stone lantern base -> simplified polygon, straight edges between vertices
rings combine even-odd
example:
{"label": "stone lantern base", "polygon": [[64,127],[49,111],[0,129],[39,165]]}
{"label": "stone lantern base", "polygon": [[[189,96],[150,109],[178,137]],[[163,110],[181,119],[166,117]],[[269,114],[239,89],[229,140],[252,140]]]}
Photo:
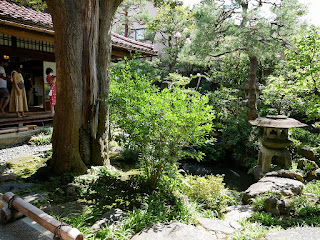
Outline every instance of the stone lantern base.
{"label": "stone lantern base", "polygon": [[272,161],[276,159],[278,164],[281,166],[286,167],[291,167],[292,161],[290,152],[286,149],[273,149],[263,146],[260,148],[258,160],[258,165],[260,165],[262,169],[263,174],[264,173],[268,172],[271,167],[271,165]]}

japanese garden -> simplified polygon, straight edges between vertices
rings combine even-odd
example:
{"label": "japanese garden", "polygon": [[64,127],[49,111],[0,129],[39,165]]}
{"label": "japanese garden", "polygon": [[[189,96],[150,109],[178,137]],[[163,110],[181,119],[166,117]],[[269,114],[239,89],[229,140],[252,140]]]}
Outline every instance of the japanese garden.
{"label": "japanese garden", "polygon": [[[310,6],[299,0],[202,0],[187,7],[184,1],[170,0],[32,0],[0,0],[0,85],[0,111],[0,239],[79,239],[142,240],[146,239],[209,240],[221,239],[248,240],[304,239],[315,240],[320,238],[320,26],[308,20]],[[22,114],[10,111],[15,90],[21,94],[13,77],[12,65],[20,66],[28,109]],[[53,83],[47,80],[52,76],[54,81],[54,102],[52,98]],[[31,227],[36,224],[43,228]]]}

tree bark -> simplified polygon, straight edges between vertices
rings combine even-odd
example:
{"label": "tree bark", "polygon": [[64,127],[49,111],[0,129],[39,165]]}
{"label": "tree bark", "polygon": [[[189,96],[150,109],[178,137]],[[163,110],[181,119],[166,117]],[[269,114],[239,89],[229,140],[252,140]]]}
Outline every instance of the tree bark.
{"label": "tree bark", "polygon": [[247,114],[247,120],[253,120],[257,118],[258,117],[257,104],[256,93],[257,95],[256,86],[256,79],[258,63],[257,58],[254,56],[249,56],[250,62],[249,80],[248,83],[248,100],[247,105],[248,109]]}
{"label": "tree bark", "polygon": [[53,157],[50,165],[55,173],[72,172],[82,173],[86,171],[88,164],[108,164],[107,150],[108,136],[108,106],[105,100],[108,98],[109,86],[109,78],[108,69],[111,58],[111,28],[112,18],[121,0],[47,0],[48,8],[52,16],[55,32],[55,52],[57,67],[57,103],[54,121],[53,146]]}

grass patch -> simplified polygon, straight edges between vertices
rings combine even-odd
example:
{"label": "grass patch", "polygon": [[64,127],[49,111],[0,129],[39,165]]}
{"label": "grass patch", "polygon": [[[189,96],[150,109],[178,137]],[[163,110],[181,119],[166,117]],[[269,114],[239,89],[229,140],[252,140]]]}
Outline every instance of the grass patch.
{"label": "grass patch", "polygon": [[311,182],[308,182],[305,186],[303,190],[303,193],[310,193],[318,197],[319,199],[320,197],[320,180],[315,180]]}
{"label": "grass patch", "polygon": [[252,222],[248,220],[244,220],[240,222],[243,227],[240,231],[235,232],[232,236],[232,239],[235,240],[254,240],[259,239],[264,236],[268,233],[281,230],[282,228],[278,226],[272,228],[264,226],[260,223],[258,223]]}
{"label": "grass patch", "polygon": [[[265,226],[279,226],[285,229],[288,228],[302,226],[312,226],[316,227],[320,226],[320,208],[319,199],[312,197],[308,195],[301,195],[288,198],[281,196],[273,194],[267,194],[260,196],[256,197],[254,201],[253,200],[253,205],[258,212],[255,212],[251,218],[252,221],[258,222]],[[284,199],[286,200],[290,209],[289,213],[286,215],[275,216],[270,213],[264,212],[264,201],[271,196],[273,196]],[[309,191],[313,190],[317,186],[314,184],[309,184]]]}
{"label": "grass patch", "polygon": [[30,140],[29,139],[28,144],[33,145],[46,145],[51,144],[52,138],[53,129],[52,127],[41,131],[39,134],[32,136]]}
{"label": "grass patch", "polygon": [[31,176],[37,172],[39,168],[45,166],[46,162],[51,155],[51,150],[50,153],[47,153],[47,158],[43,158],[30,156],[24,157],[15,158],[8,161],[3,165],[3,168],[7,168],[12,169],[17,178],[27,178]]}

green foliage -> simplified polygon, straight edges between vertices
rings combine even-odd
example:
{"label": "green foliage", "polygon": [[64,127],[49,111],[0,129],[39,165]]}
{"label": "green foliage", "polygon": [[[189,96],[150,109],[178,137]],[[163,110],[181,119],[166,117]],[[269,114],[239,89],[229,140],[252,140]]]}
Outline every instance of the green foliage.
{"label": "green foliage", "polygon": [[299,147],[299,148],[304,147],[315,150],[316,152],[320,152],[320,134],[318,133],[313,133],[307,130],[308,129],[299,128],[295,128],[290,131],[290,139],[294,142],[294,146]]}
{"label": "green foliage", "polygon": [[185,204],[180,200],[173,196],[160,191],[155,191],[150,194],[148,194],[143,198],[142,203],[142,207],[129,212],[126,215],[119,224],[110,226],[103,229],[96,233],[95,237],[102,239],[122,240],[129,239],[136,233],[147,227],[148,227],[155,223],[168,223],[172,221],[178,221],[182,222],[187,223],[195,222],[195,215],[192,215],[195,213],[193,207]]}
{"label": "green foliage", "polygon": [[[153,60],[152,62],[147,60],[143,61],[142,61],[136,58],[140,55],[137,55],[136,57],[130,60],[130,70],[136,72],[137,75],[144,75],[154,83],[161,83],[163,80],[168,74],[167,70],[162,70],[157,67],[157,59]],[[112,71],[117,72],[124,68],[125,68],[126,64],[127,64],[127,60],[123,61],[122,61],[115,63],[111,63]]]}
{"label": "green foliage", "polygon": [[193,15],[191,11],[187,8],[180,6],[173,7],[169,4],[164,5],[158,9],[157,15],[152,21],[147,24],[147,27],[151,33],[158,33],[162,37],[157,37],[157,34],[155,36],[155,41],[163,44],[164,47],[160,56],[162,67],[167,67],[172,72],[175,68],[178,61],[179,54],[184,46],[187,45],[186,41],[189,37],[193,28],[194,24]]}
{"label": "green foliage", "polygon": [[314,195],[318,197],[319,199],[320,197],[320,181],[318,180],[316,181],[308,182],[305,186],[303,190],[304,193],[309,193]]}
{"label": "green foliage", "polygon": [[281,194],[277,194],[270,192],[260,195],[256,196],[253,200],[252,198],[252,205],[255,209],[257,211],[263,211],[264,209],[264,204],[265,200],[269,198],[269,197],[273,197],[282,198],[282,196]]}
{"label": "green foliage", "polygon": [[318,89],[320,79],[319,76],[320,65],[319,63],[320,57],[318,49],[320,49],[320,36],[317,29],[312,28],[306,30],[295,38],[295,42],[292,48],[286,51],[286,61],[282,61],[274,75],[268,78],[267,84],[262,92],[262,99],[265,106],[263,106],[264,110],[267,114],[273,112],[277,114],[279,113],[292,116],[300,120],[312,122],[317,121],[320,117],[320,112],[319,108],[320,100],[320,95]]}
{"label": "green foliage", "polygon": [[217,113],[215,126],[221,130],[221,135],[218,139],[216,146],[221,148],[220,150],[216,149],[220,156],[224,157],[223,151],[227,151],[232,150],[233,157],[239,163],[251,167],[256,163],[256,158],[258,150],[258,135],[257,130],[252,128],[245,119],[244,114],[246,110],[245,103],[243,100],[241,92],[237,89],[221,87],[221,88],[209,94],[210,102]]}
{"label": "green foliage", "polygon": [[165,80],[166,80],[170,82],[171,82],[173,87],[181,87],[186,85],[190,83],[190,78],[182,76],[181,74],[175,73],[169,73],[169,75],[167,76]]}
{"label": "green foliage", "polygon": [[227,188],[225,188],[225,184],[223,182],[223,176],[219,175],[216,176],[212,175],[208,175],[203,177],[197,176],[192,176],[190,175],[186,177],[186,183],[182,187],[182,192],[188,196],[192,201],[195,201],[202,205],[205,209],[209,209],[217,214],[215,216],[221,216],[223,211],[226,207],[235,203],[231,191]]}
{"label": "green foliage", "polygon": [[263,102],[262,109],[263,114],[281,114],[290,115],[300,120],[309,120],[313,121],[319,119],[320,113],[319,108],[317,107],[320,103],[320,97],[314,94],[312,88],[306,84],[306,82],[302,85],[298,82],[294,76],[290,76],[290,72],[285,79],[283,76],[275,77],[269,77],[267,81],[266,85],[263,89],[261,98]]}
{"label": "green foliage", "polygon": [[272,228],[266,227],[259,223],[254,223],[249,220],[244,220],[240,223],[243,225],[243,228],[238,231],[235,232],[232,237],[233,240],[254,240],[259,239],[264,236],[268,233],[273,231],[280,230],[280,228],[278,227],[274,227]]}
{"label": "green foliage", "polygon": [[150,21],[151,17],[146,7],[146,6],[148,2],[147,0],[126,0],[121,3],[116,12],[113,23],[113,27],[115,32],[126,37],[128,37],[133,33],[135,24],[144,25],[149,21]]}
{"label": "green foliage", "polygon": [[286,52],[291,68],[295,70],[295,75],[298,81],[303,85],[311,86],[314,89],[312,89],[316,95],[319,95],[318,88],[320,81],[319,73],[320,71],[320,34],[318,28],[313,27],[305,31],[295,39],[295,47]]}
{"label": "green foliage", "polygon": [[[200,145],[209,141],[205,136],[211,131],[214,114],[212,107],[208,105],[208,98],[192,91],[185,92],[179,88],[165,89],[160,92],[146,77],[131,70],[129,63],[125,68],[113,73],[113,81],[111,87],[111,92],[109,101],[111,106],[111,120],[128,134],[128,145],[140,152],[141,165],[153,186],[158,182],[164,172],[170,175],[174,175],[176,171],[172,171],[179,157],[192,154],[182,150],[185,147],[193,144]],[[192,156],[201,159],[201,153],[198,152]]]}
{"label": "green foliage", "polygon": [[[257,212],[255,212],[251,220],[257,221],[266,226],[280,226],[284,228],[294,227],[303,225],[310,226],[320,226],[320,219],[319,215],[320,211],[320,206],[316,199],[307,195],[302,195],[294,196],[287,198],[278,194],[269,193],[256,197],[253,201],[253,205]],[[274,216],[270,213],[264,212],[264,203],[266,199],[270,197],[270,196],[274,196],[278,198],[282,199],[286,201],[290,210],[289,214],[282,216]],[[317,194],[317,183],[310,183],[305,191],[305,192],[309,191]]]}
{"label": "green foliage", "polygon": [[[197,24],[197,30],[193,40],[193,52],[204,57],[209,61],[213,58],[238,51],[243,51],[250,56],[256,56],[262,60],[266,55],[275,53],[291,39],[291,35],[297,30],[298,21],[300,16],[304,14],[304,7],[296,0],[279,2],[274,0],[271,5],[261,2],[258,4],[253,0],[246,1],[248,4],[242,4],[242,1],[233,1],[229,2],[221,1],[211,1],[203,1],[195,8],[195,16]],[[272,14],[265,14],[267,8]]]}
{"label": "green foliage", "polygon": [[43,0],[27,0],[29,1],[25,0],[12,0],[15,2],[19,3],[21,5],[31,7],[35,9],[36,10],[43,10],[47,9],[47,5],[45,1]]}

